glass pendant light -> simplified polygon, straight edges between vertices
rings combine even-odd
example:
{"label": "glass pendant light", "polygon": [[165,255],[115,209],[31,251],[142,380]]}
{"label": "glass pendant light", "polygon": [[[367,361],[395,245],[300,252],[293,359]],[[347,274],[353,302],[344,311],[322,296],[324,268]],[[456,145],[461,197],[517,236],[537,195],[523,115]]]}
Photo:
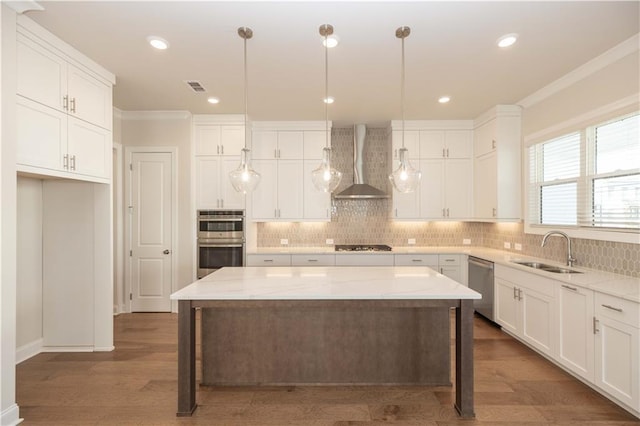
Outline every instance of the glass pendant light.
{"label": "glass pendant light", "polygon": [[230,180],[232,185],[237,192],[241,192],[245,194],[254,190],[260,182],[261,175],[251,167],[249,155],[251,151],[247,148],[248,128],[248,99],[247,66],[247,40],[253,37],[252,29],[245,27],[241,27],[237,29],[239,35],[244,41],[244,101],[245,111],[244,115],[245,143],[241,151],[241,159],[239,167],[229,173]]}
{"label": "glass pendant light", "polygon": [[342,176],[342,173],[331,166],[331,149],[329,145],[329,141],[330,135],[328,125],[328,104],[327,100],[329,99],[328,92],[328,53],[329,45],[327,42],[328,36],[333,35],[333,27],[327,23],[319,27],[320,35],[324,37],[325,61],[325,121],[326,145],[323,149],[321,165],[312,171],[312,181],[317,190],[329,193],[333,192],[339,184]]}
{"label": "glass pendant light", "polygon": [[401,130],[402,140],[402,147],[399,151],[399,167],[389,175],[389,179],[396,190],[402,193],[410,193],[416,190],[421,178],[421,172],[413,167],[410,163],[408,157],[408,150],[405,146],[404,142],[405,132],[405,120],[404,116],[405,104],[405,58],[404,39],[410,35],[410,27],[403,26],[396,29],[396,37],[402,39],[402,63],[401,86],[402,132]]}

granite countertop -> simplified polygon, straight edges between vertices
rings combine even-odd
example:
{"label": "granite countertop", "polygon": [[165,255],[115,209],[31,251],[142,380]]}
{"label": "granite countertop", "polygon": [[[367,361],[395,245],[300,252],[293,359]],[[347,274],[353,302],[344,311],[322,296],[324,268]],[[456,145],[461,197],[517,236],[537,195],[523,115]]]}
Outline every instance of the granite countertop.
{"label": "granite countertop", "polygon": [[393,247],[391,252],[336,252],[332,245],[323,247],[270,247],[260,248],[248,251],[248,254],[330,254],[343,255],[364,254],[368,255],[393,254],[463,254],[478,257],[505,266],[570,284],[575,285],[635,302],[640,304],[640,279],[592,269],[583,268],[578,266],[569,268],[581,272],[580,274],[561,274],[535,269],[514,263],[514,261],[526,261],[543,262],[555,266],[566,267],[564,264],[511,252],[479,247],[460,246],[426,247],[413,246]]}
{"label": "granite countertop", "polygon": [[481,299],[481,294],[427,267],[374,266],[365,268],[359,267],[261,267],[223,268],[170,295],[172,300],[394,300],[439,299]]}

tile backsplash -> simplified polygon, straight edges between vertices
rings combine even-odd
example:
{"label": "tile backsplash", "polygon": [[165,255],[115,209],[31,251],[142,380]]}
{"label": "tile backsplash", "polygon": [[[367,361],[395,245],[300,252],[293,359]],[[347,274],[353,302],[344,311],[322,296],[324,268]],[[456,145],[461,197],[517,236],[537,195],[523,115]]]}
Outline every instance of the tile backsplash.
{"label": "tile backsplash", "polygon": [[[333,239],[335,244],[387,244],[393,246],[407,246],[409,238],[416,239],[416,246],[461,246],[464,239],[469,239],[472,246],[484,247],[505,250],[504,243],[508,242],[512,245],[510,251],[563,263],[566,259],[566,244],[563,238],[551,237],[545,247],[540,247],[542,235],[524,234],[523,223],[438,222],[401,222],[392,220],[392,202],[390,198],[375,200],[334,200],[332,222],[317,222],[257,223],[257,247],[279,247],[281,238],[287,238],[291,247],[325,246],[326,239]],[[576,265],[640,278],[640,245],[573,238],[572,243],[573,254],[577,261]],[[368,129],[364,153],[364,173],[368,183],[391,194],[392,189],[387,177],[391,169],[389,164],[390,134],[388,129],[374,128]],[[351,185],[353,178],[352,160],[353,156],[353,129],[335,128],[332,132],[333,166],[344,173],[338,192]],[[514,251],[515,243],[522,244],[522,251]]]}

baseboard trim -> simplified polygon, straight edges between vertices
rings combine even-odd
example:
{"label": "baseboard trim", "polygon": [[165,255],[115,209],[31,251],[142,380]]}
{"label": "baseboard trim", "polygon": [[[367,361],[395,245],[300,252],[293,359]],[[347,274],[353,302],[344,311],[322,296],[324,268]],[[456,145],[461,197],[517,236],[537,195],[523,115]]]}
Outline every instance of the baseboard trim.
{"label": "baseboard trim", "polygon": [[24,420],[19,417],[19,409],[18,405],[14,403],[0,414],[0,425],[12,426],[20,424]]}
{"label": "baseboard trim", "polygon": [[92,346],[42,346],[41,352],[94,352],[94,347]]}
{"label": "baseboard trim", "polygon": [[[43,339],[41,337],[40,339],[19,347],[16,350],[16,365],[42,352]],[[1,424],[5,423],[0,423]]]}

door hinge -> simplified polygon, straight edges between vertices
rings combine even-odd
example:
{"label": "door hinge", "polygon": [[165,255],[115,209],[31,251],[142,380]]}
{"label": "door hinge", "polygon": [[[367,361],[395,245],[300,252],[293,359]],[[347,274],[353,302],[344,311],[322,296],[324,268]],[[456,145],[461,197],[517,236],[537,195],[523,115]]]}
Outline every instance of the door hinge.
{"label": "door hinge", "polygon": [[131,302],[132,299],[132,294],[131,292],[129,296],[131,296],[129,298]]}

